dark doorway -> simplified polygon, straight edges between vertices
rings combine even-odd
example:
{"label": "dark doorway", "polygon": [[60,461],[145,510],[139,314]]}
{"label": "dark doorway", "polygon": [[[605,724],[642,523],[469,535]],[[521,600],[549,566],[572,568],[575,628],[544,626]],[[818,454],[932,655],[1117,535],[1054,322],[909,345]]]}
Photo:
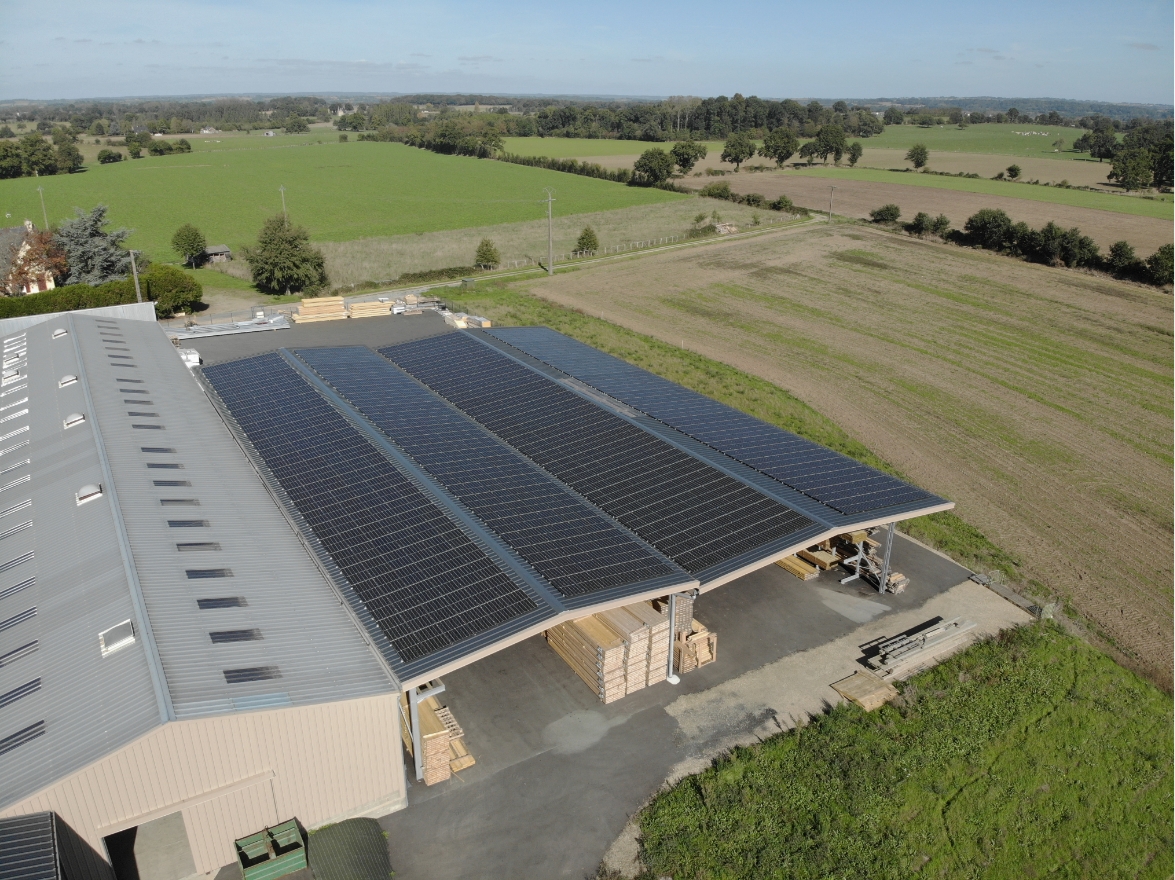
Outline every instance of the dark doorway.
{"label": "dark doorway", "polygon": [[140,880],[134,848],[138,826],[107,836],[104,840],[109,858],[115,874],[116,880]]}

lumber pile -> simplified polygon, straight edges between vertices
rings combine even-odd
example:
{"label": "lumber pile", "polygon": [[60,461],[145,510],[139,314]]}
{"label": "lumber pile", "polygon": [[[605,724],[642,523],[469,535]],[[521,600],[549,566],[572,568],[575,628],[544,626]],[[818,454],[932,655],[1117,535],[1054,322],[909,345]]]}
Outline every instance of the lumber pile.
{"label": "lumber pile", "polygon": [[860,670],[847,678],[832,684],[831,687],[847,699],[858,705],[867,712],[875,710],[897,696],[898,692],[894,686],[871,672]]}
{"label": "lumber pile", "polygon": [[468,325],[466,319],[468,316],[464,313],[453,313],[447,311],[443,313],[443,319],[447,325],[460,329],[465,329]]}
{"label": "lumber pile", "polygon": [[465,320],[469,327],[482,328],[488,328],[492,326],[491,321],[488,319],[483,317],[471,315],[467,315]]}
{"label": "lumber pile", "polygon": [[645,687],[665,680],[670,644],[669,621],[648,602],[640,602],[560,624],[546,631],[545,636],[549,645],[596,694],[603,703],[608,704]]}
{"label": "lumber pile", "polygon": [[391,306],[389,302],[374,301],[360,302],[351,304],[350,309],[350,318],[360,318],[389,315],[391,311]]}
{"label": "lumber pile", "polygon": [[805,581],[813,579],[817,577],[819,573],[819,568],[797,556],[788,556],[781,559],[777,560],[775,564],[797,577]]}
{"label": "lumber pile", "polygon": [[[476,762],[464,744],[464,732],[448,708],[441,705],[435,696],[431,696],[417,704],[420,726],[424,781],[429,786],[448,780],[452,773],[465,769]],[[401,695],[400,705],[402,720],[401,728],[403,741],[410,755],[413,751],[410,711],[407,694]]]}
{"label": "lumber pile", "polygon": [[293,316],[294,321],[299,324],[312,322],[344,319],[348,317],[342,297],[320,297],[322,298],[303,299],[299,304],[297,312]]}
{"label": "lumber pile", "polygon": [[[673,634],[675,638],[681,634],[690,632],[693,621],[693,611],[694,601],[692,597],[687,594],[682,594],[677,596],[675,604],[676,610],[676,621],[673,627]],[[668,598],[655,600],[655,606],[660,614],[667,617],[670,603]]]}
{"label": "lumber pile", "polygon": [[796,553],[798,558],[820,570],[829,570],[837,566],[841,556],[822,546],[818,545]]}
{"label": "lumber pile", "polygon": [[679,636],[674,645],[675,657],[675,670],[680,674],[684,674],[712,662],[716,659],[716,648],[717,634],[710,631],[702,624],[692,619],[690,631]]}

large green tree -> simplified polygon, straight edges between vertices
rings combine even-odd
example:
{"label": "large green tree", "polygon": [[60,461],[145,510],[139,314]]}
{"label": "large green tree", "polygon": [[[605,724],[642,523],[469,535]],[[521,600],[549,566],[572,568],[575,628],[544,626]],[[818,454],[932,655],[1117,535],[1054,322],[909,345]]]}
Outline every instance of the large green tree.
{"label": "large green tree", "polygon": [[131,270],[129,253],[124,245],[131,231],[124,228],[108,231],[106,218],[107,206],[99,204],[90,213],[76,208],[76,216],[60,224],[55,235],[55,243],[65,255],[68,266],[68,273],[65,279],[66,284],[85,284],[96,285],[126,277]]}
{"label": "large green tree", "polygon": [[253,282],[258,289],[271,293],[314,293],[327,284],[324,255],[310,245],[308,232],[305,228],[293,225],[283,213],[267,219],[259,233],[257,244],[243,249],[243,255],[250,267]]}
{"label": "large green tree", "polygon": [[83,168],[83,158],[78,148],[72,143],[62,143],[54,150],[54,157],[56,162],[58,173],[75,173]]}
{"label": "large green tree", "polygon": [[740,169],[741,164],[754,156],[758,147],[748,134],[742,132],[738,132],[727,138],[721,156],[721,161],[734,164],[736,172]]}
{"label": "large green tree", "polygon": [[655,186],[668,180],[675,164],[673,157],[662,149],[654,148],[643,153],[634,165],[634,181],[641,185]]}
{"label": "large green tree", "polygon": [[1112,161],[1112,168],[1108,175],[1108,179],[1115,180],[1128,192],[1149,187],[1154,179],[1154,157],[1150,151],[1139,147],[1124,147],[1116,152]]}
{"label": "large green tree", "polygon": [[689,174],[697,162],[706,158],[708,150],[704,144],[693,141],[682,141],[674,144],[669,153],[682,174]]}
{"label": "large green tree", "polygon": [[480,242],[475,254],[474,265],[483,269],[493,269],[500,265],[501,259],[498,249],[492,240],[484,237]]}
{"label": "large green tree", "polygon": [[817,147],[816,154],[826,163],[829,156],[833,157],[834,163],[839,164],[847,147],[844,129],[840,125],[830,124],[821,127],[817,133],[816,140]]}
{"label": "large green tree", "polygon": [[927,165],[929,157],[929,152],[927,148],[924,144],[919,143],[913,145],[906,154],[905,159],[913,164],[916,169],[920,169]]}
{"label": "large green tree", "polygon": [[778,166],[782,167],[787,160],[796,153],[799,147],[799,143],[794,133],[788,128],[781,126],[768,133],[764,139],[763,145],[759,148],[759,155],[776,161]]}
{"label": "large green tree", "polygon": [[172,247],[184,260],[187,264],[194,267],[198,257],[201,257],[207,244],[206,239],[202,232],[192,224],[183,224],[174,234],[171,241]]}
{"label": "large green tree", "polygon": [[56,157],[53,148],[39,133],[31,132],[20,139],[20,144],[22,159],[22,176],[43,176],[56,174],[58,169]]}
{"label": "large green tree", "polygon": [[849,145],[848,152],[849,163],[851,167],[856,165],[863,155],[863,148],[859,141],[855,141]]}
{"label": "large green tree", "polygon": [[889,125],[901,125],[904,121],[904,115],[902,111],[895,106],[890,106],[885,111],[883,117],[884,124]]}
{"label": "large green tree", "polygon": [[285,120],[284,129],[287,134],[304,133],[309,131],[309,126],[304,119],[298,116],[290,116]]}

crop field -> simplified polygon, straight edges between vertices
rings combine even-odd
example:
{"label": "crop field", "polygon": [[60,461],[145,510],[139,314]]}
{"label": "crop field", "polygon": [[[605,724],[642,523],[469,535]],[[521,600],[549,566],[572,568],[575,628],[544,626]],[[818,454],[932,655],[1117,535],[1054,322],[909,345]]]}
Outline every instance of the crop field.
{"label": "crop field", "polygon": [[741,748],[659,794],[638,817],[646,877],[719,878],[966,877],[1169,878],[1172,870],[1172,705],[1171,698],[1053,625],[1042,623],[1003,633],[906,682],[894,704],[869,713],[846,703],[804,725],[748,748]]}
{"label": "crop field", "polygon": [[[1172,346],[1170,293],[846,224],[788,231],[579,269],[519,285],[519,289],[735,368],[779,387],[848,432],[849,437],[919,485],[957,501],[956,515],[1018,561],[1010,574],[1032,594],[1061,598],[1138,666],[1169,682],[1173,629],[1171,602],[1172,562]],[[739,388],[715,388],[724,394],[738,400]]]}
{"label": "crop field", "polygon": [[0,212],[41,223],[42,213],[37,188],[42,186],[50,223],[70,217],[75,206],[88,209],[99,203],[108,204],[112,223],[136,230],[129,243],[156,259],[174,260],[169,241],[176,228],[187,221],[201,228],[210,243],[224,243],[235,249],[253,240],[263,221],[283,209],[279,187],[283,187],[291,220],[306,226],[315,241],[338,241],[523,221],[545,217],[544,186],[556,188],[556,213],[568,215],[667,202],[686,198],[666,191],[622,186],[606,181],[504,163],[437,154],[392,143],[332,143],[280,146],[283,140],[274,137],[277,147],[195,152],[94,166],[79,174],[0,180]]}
{"label": "crop field", "polygon": [[[627,140],[548,137],[509,137],[503,139],[505,152],[526,156],[542,156],[556,158],[627,156],[637,157],[646,150],[653,148],[669,149],[673,144]],[[723,141],[704,141],[705,146],[715,157],[722,152]]]}
{"label": "crop field", "polygon": [[[886,126],[883,134],[860,140],[864,147],[907,150],[916,143],[925,144],[933,156],[933,152],[961,152],[1005,155],[1014,158],[1047,158],[1061,161],[1088,158],[1088,154],[1076,153],[1070,149],[1074,141],[1086,132],[1081,129],[1044,125],[1035,123],[973,124],[963,129],[953,125],[935,126],[925,128],[914,125]],[[1065,148],[1059,151],[1052,144],[1059,139],[1065,140]]]}

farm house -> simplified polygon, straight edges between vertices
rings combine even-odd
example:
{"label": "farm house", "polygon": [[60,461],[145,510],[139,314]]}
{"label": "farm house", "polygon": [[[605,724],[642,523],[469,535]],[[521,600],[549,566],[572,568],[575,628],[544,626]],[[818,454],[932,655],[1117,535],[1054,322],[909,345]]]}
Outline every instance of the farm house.
{"label": "farm house", "polygon": [[846,558],[883,588],[892,584],[886,531],[879,532],[879,572],[865,562],[867,532],[951,503],[543,328],[452,330],[433,315],[346,322],[206,340],[222,354],[191,370],[156,322],[73,313],[5,333],[0,401],[0,654],[0,820],[52,813],[79,840],[92,877],[133,859],[143,880],[177,880],[234,862],[234,840],[295,817],[308,829],[352,816],[384,816],[407,806],[410,787],[440,783],[474,763],[441,678],[527,640],[542,637],[585,694],[606,704],[715,660],[716,636],[692,619],[698,596],[780,561],[800,572]]}

